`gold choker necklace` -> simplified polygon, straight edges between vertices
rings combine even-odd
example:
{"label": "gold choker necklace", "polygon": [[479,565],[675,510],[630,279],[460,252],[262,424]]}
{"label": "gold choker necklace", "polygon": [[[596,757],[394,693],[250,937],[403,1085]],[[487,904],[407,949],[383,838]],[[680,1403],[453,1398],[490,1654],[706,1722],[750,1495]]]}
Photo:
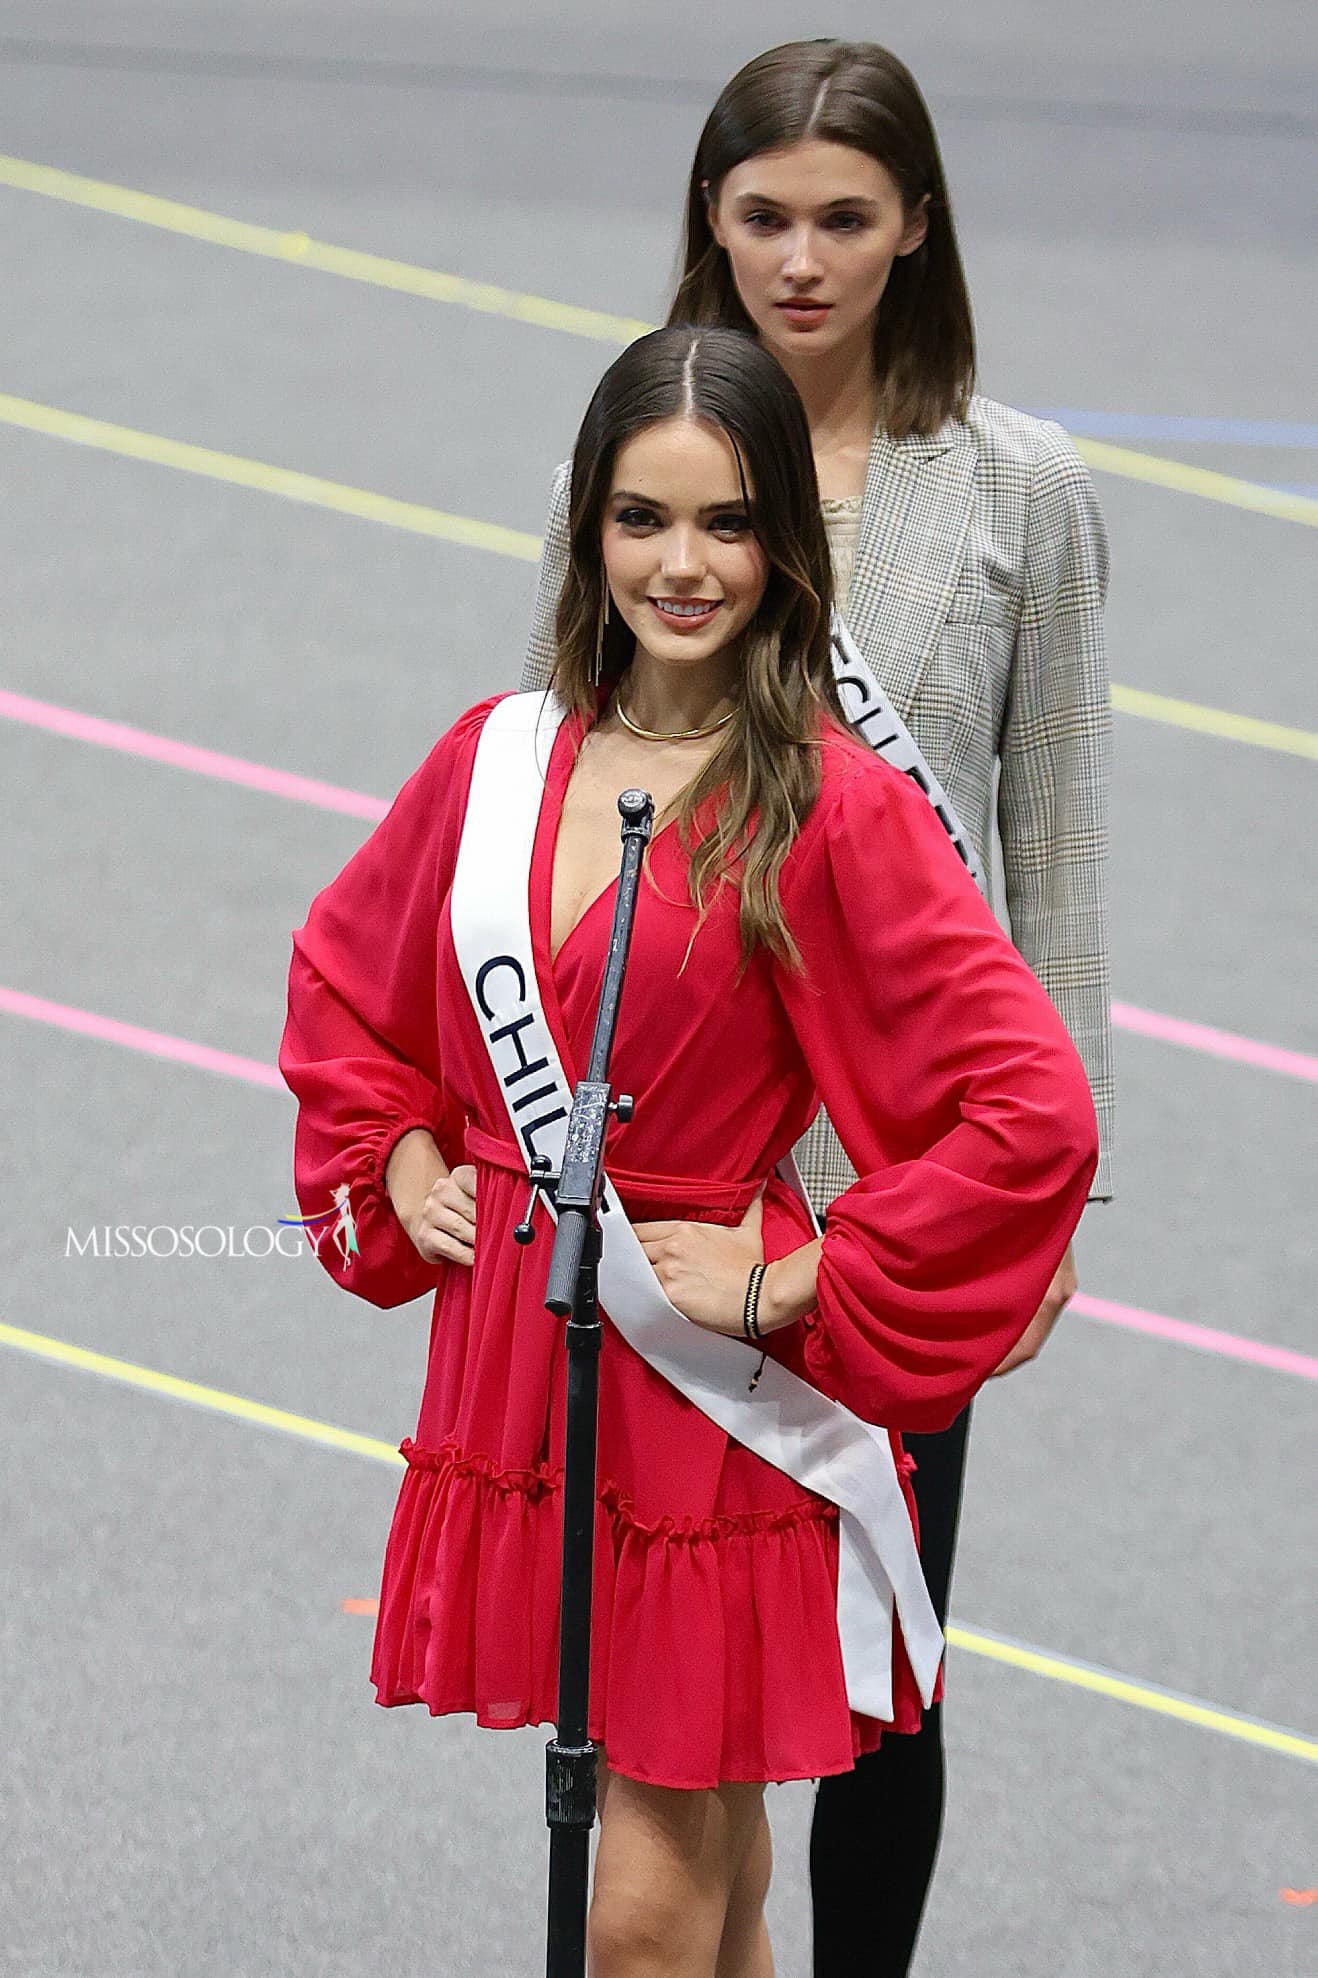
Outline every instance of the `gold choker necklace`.
{"label": "gold choker necklace", "polygon": [[691,730],[672,733],[664,733],[647,729],[641,726],[628,716],[619,697],[615,703],[617,713],[625,728],[637,738],[654,742],[674,742],[705,738],[721,729],[733,720],[737,712],[736,706],[718,720],[708,725]]}

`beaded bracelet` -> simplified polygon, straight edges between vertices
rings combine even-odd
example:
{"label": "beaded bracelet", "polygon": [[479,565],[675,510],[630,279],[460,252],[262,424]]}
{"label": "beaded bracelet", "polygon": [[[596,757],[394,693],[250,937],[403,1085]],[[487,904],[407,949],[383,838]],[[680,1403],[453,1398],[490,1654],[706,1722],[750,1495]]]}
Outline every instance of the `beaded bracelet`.
{"label": "beaded bracelet", "polygon": [[743,1311],[743,1329],[745,1337],[750,1343],[758,1345],[763,1342],[758,1320],[758,1306],[762,1281],[768,1266],[764,1263],[758,1263],[750,1270]]}
{"label": "beaded bracelet", "polygon": [[761,1348],[760,1359],[756,1370],[749,1383],[748,1392],[754,1393],[764,1372],[767,1356],[758,1322],[758,1305],[762,1281],[767,1267],[764,1262],[753,1267],[749,1276],[743,1311],[743,1331],[748,1342]]}

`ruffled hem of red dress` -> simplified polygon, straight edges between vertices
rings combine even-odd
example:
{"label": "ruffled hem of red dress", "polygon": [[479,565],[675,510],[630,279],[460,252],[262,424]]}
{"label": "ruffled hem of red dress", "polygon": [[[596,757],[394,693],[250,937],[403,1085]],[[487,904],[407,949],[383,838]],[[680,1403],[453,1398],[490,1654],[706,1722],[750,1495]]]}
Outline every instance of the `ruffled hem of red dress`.
{"label": "ruffled hem of red dress", "polygon": [[[882,1730],[915,1731],[922,1707],[901,1643],[894,1666],[895,1723],[888,1727],[849,1710],[836,1629],[837,1513],[815,1498],[772,1512],[643,1523],[625,1492],[607,1481],[600,1487],[596,1518],[590,1733],[605,1749],[611,1769],[646,1783],[686,1789],[825,1776],[850,1770],[859,1755],[877,1748]],[[421,1702],[434,1714],[471,1713],[483,1726],[508,1729],[555,1721],[561,1527],[560,1472],[548,1467],[511,1471],[451,1444],[424,1450],[408,1440],[401,1447],[407,1463],[386,1555],[372,1669],[378,1702],[388,1707]]]}

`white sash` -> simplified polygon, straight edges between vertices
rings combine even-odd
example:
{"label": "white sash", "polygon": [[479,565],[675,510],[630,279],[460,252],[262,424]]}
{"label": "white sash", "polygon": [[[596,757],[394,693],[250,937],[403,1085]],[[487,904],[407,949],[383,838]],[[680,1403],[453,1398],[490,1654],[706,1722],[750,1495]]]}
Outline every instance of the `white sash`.
{"label": "white sash", "polygon": [[[737,1442],[839,1509],[838,1627],[848,1700],[855,1711],[883,1722],[892,1721],[893,1604],[897,1610],[907,1653],[926,1705],[931,1701],[943,1648],[886,1431],[866,1423],[769,1358],[754,1393],[748,1392],[748,1356],[741,1343],[695,1327],[669,1302],[610,1184],[605,1183],[600,1301],[616,1328],[647,1362]],[[531,860],[549,754],[564,713],[548,694],[510,695],[492,709],[478,743],[451,897],[451,924],[456,954],[503,1096],[514,1138],[530,1160],[543,1155],[559,1170],[572,1091],[545,1013],[535,971],[528,909]]]}
{"label": "white sash", "polygon": [[987,894],[986,880],[972,842],[943,788],[889,698],[865,660],[840,614],[835,611],[831,623],[834,674],[845,713],[864,740],[887,762],[911,778],[924,793],[949,838],[982,893]]}

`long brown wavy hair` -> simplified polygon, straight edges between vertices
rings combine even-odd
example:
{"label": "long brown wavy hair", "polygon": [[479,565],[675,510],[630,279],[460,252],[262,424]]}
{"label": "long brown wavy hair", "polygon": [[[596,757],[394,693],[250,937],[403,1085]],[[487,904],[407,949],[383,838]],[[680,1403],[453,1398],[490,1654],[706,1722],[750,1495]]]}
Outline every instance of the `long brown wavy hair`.
{"label": "long brown wavy hair", "polygon": [[[602,531],[618,447],[646,427],[676,418],[698,420],[724,433],[735,451],[751,525],[770,565],[765,592],[741,642],[742,678],[737,710],[721,744],[684,794],[677,818],[693,899],[702,917],[713,892],[725,882],[738,887],[743,958],[759,943],[794,965],[800,960],[782,912],[778,886],[782,865],[820,787],[819,741],[828,718],[845,727],[830,654],[831,569],[805,412],[797,392],[777,362],[753,338],[733,330],[675,324],[634,342],[604,375],[587,409],[572,457],[569,566],[557,610],[554,691],[565,706],[592,720],[600,701],[595,675],[604,590]],[[635,640],[615,609],[603,636],[602,669],[605,687],[615,685],[632,661]]]}
{"label": "long brown wavy hair", "polygon": [[809,140],[824,140],[864,152],[891,173],[909,216],[924,202],[929,231],[919,248],[895,260],[874,323],[873,355],[879,387],[879,424],[894,438],[933,433],[950,416],[964,417],[974,385],[976,357],[972,315],[938,144],[930,114],[914,79],[898,58],[878,44],[824,39],[793,42],[767,51],[742,68],[721,92],[702,130],[689,183],[680,274],[669,319],[754,330],[736,288],[727,254],[714,238],[708,215],[729,172],[753,156]]}

